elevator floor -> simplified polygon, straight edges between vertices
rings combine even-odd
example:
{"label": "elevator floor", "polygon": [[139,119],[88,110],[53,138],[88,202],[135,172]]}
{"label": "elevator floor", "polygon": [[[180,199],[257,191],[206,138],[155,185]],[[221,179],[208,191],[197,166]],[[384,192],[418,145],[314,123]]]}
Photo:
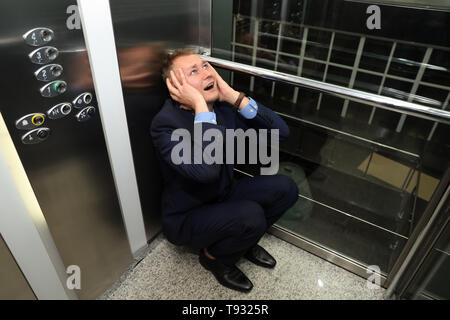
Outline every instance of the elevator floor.
{"label": "elevator floor", "polygon": [[178,299],[183,300],[214,299],[232,300],[230,299],[305,300],[380,300],[384,299],[385,288],[371,289],[367,287],[366,280],[284,241],[270,234],[265,234],[259,243],[271,253],[277,260],[277,266],[273,269],[265,269],[255,265],[242,258],[237,265],[249,278],[254,284],[253,290],[249,293],[240,293],[221,286],[210,272],[203,269],[198,262],[198,256],[196,251],[185,247],[177,247],[168,242],[163,235],[159,234],[143,255],[143,259],[123,275],[119,281],[98,299],[105,300],[115,300]]}

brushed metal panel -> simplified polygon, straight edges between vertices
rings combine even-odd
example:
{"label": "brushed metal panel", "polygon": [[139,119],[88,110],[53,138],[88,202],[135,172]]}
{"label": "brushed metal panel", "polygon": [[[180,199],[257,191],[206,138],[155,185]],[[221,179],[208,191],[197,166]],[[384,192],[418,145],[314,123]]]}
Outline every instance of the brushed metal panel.
{"label": "brushed metal panel", "polygon": [[147,238],[152,239],[161,229],[160,214],[160,202],[162,186],[162,182],[150,134],[151,121],[161,107],[168,94],[160,74],[161,64],[165,50],[189,46],[196,47],[210,47],[211,35],[210,19],[211,11],[211,1],[207,0],[111,0],[110,5],[117,50],[129,131],[137,179]]}
{"label": "brushed metal panel", "polygon": [[114,27],[117,48],[118,47],[148,43],[161,42],[171,48],[176,48],[188,45],[197,46],[199,41],[199,28],[200,2],[203,0],[155,0],[151,1],[145,0],[110,0],[111,13]]}
{"label": "brushed metal panel", "polygon": [[[66,25],[66,21],[70,16],[66,9],[77,2],[66,0],[41,0],[32,2],[24,0],[6,0],[1,3],[0,18],[0,47],[1,55],[0,64],[3,75],[0,79],[1,94],[0,99],[0,109],[29,179],[43,212],[48,225],[65,265],[78,265],[81,269],[81,290],[76,290],[79,297],[87,299],[97,297],[121,276],[132,260],[129,245],[125,232],[110,166],[100,119],[98,115],[85,122],[76,122],[74,110],[69,116],[55,120],[46,120],[45,125],[51,129],[52,134],[45,142],[34,145],[24,145],[20,140],[21,133],[14,125],[15,120],[28,113],[37,112],[44,113],[59,102],[70,102],[81,92],[91,92],[95,97],[92,105],[96,106],[95,95],[82,33],[80,29],[69,30]],[[54,31],[55,38],[48,44],[59,49],[59,55],[54,62],[63,65],[64,71],[60,78],[69,84],[66,92],[55,98],[43,98],[38,90],[44,85],[33,76],[39,66],[30,62],[27,54],[36,48],[27,45],[21,35],[36,27],[47,27]]]}
{"label": "brushed metal panel", "polygon": [[0,236],[0,284],[1,282],[0,291],[0,300],[36,300],[34,294],[14,259],[14,258],[5,243],[1,235]]}

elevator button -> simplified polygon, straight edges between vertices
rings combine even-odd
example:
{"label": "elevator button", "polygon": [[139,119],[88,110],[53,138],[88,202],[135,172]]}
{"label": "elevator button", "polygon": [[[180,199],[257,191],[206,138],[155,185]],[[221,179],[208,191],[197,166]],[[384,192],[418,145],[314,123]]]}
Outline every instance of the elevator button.
{"label": "elevator button", "polygon": [[51,29],[42,27],[40,28],[35,28],[29,31],[23,35],[23,37],[25,41],[28,45],[35,46],[41,46],[51,41],[54,37],[54,33]]}
{"label": "elevator button", "polygon": [[44,86],[40,89],[41,95],[44,97],[54,97],[59,95],[63,93],[67,90],[67,83],[64,81],[60,80],[56,80],[56,81],[51,82]]}
{"label": "elevator button", "polygon": [[66,104],[61,107],[61,112],[65,115],[69,114],[70,113],[72,109],[70,104]]}
{"label": "elevator button", "polygon": [[55,48],[51,47],[46,50],[45,49],[45,54],[49,60],[53,60],[57,57],[58,53],[58,50]]}
{"label": "elevator button", "polygon": [[47,138],[48,134],[49,134],[48,131],[44,130],[38,130],[37,135],[39,138],[43,139]]}
{"label": "elevator button", "polygon": [[39,143],[45,140],[49,137],[50,133],[50,129],[48,128],[39,128],[32,130],[23,135],[21,139],[24,144],[34,144]]}
{"label": "elevator button", "polygon": [[53,84],[53,90],[60,94],[66,91],[66,87],[67,88],[65,83],[63,82],[55,82],[57,83]]}
{"label": "elevator button", "polygon": [[48,117],[51,119],[58,119],[63,117],[67,115],[72,111],[72,107],[70,103],[66,102],[62,103],[60,103],[54,106],[50,109],[47,112]]}
{"label": "elevator button", "polygon": [[80,122],[86,121],[90,119],[95,113],[95,109],[93,106],[89,106],[87,107],[82,109],[76,116],[77,120]]}
{"label": "elevator button", "polygon": [[78,109],[88,106],[91,102],[93,97],[91,93],[87,92],[86,92],[79,95],[74,99],[72,103],[74,107]]}
{"label": "elevator button", "polygon": [[31,113],[33,114],[29,114],[22,117],[16,121],[16,128],[23,130],[30,130],[42,125],[45,121],[45,115],[41,113]]}
{"label": "elevator button", "polygon": [[40,68],[34,73],[36,78],[41,81],[49,81],[54,80],[60,76],[62,74],[63,70],[62,66],[58,64],[50,64]]}
{"label": "elevator button", "polygon": [[59,53],[58,49],[54,47],[47,46],[36,49],[29,54],[29,57],[32,62],[36,64],[46,64],[56,59]]}
{"label": "elevator button", "polygon": [[35,126],[39,126],[42,125],[45,120],[44,116],[40,114],[37,114],[32,117],[31,121]]}

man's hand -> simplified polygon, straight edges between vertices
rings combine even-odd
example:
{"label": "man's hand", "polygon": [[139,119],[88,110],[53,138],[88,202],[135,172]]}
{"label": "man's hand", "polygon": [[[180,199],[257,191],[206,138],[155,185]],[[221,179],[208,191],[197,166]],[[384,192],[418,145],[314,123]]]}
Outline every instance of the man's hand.
{"label": "man's hand", "polygon": [[[230,87],[222,78],[212,66],[208,63],[210,67],[214,74],[219,92],[219,99],[220,101],[224,101],[232,105],[235,103],[239,96],[239,92]],[[237,108],[241,109],[249,103],[249,99],[245,97],[244,98],[241,103],[241,105]]]}
{"label": "man's hand", "polygon": [[209,111],[206,103],[201,93],[187,82],[184,73],[181,69],[174,70],[170,70],[170,79],[169,76],[166,80],[166,83],[169,90],[170,96],[176,101],[180,103],[182,108],[192,110],[197,114],[201,112],[207,112]]}

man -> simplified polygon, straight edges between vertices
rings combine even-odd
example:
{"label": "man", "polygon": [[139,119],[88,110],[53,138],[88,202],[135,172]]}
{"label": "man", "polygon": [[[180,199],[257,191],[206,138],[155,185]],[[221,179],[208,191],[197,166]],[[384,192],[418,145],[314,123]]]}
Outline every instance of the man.
{"label": "man", "polygon": [[[235,265],[242,256],[262,267],[273,268],[276,263],[275,259],[257,243],[269,227],[280,218],[283,213],[296,202],[298,195],[298,188],[291,179],[282,175],[264,175],[251,178],[244,178],[237,181],[233,179],[233,165],[227,162],[208,164],[194,162],[176,164],[173,160],[173,152],[178,142],[173,131],[183,128],[191,132],[200,129],[202,133],[213,127],[223,133],[227,129],[278,129],[280,138],[285,140],[289,134],[288,126],[281,118],[269,109],[231,88],[209,64],[187,49],[179,49],[168,55],[163,67],[163,76],[172,99],[168,99],[152,122],[151,133],[160,163],[164,184],[162,199],[162,213],[163,231],[169,241],[176,245],[185,245],[200,249],[199,261],[204,268],[211,271],[220,283],[229,288],[245,292],[251,291],[253,284]],[[192,141],[203,151],[208,143]]]}

